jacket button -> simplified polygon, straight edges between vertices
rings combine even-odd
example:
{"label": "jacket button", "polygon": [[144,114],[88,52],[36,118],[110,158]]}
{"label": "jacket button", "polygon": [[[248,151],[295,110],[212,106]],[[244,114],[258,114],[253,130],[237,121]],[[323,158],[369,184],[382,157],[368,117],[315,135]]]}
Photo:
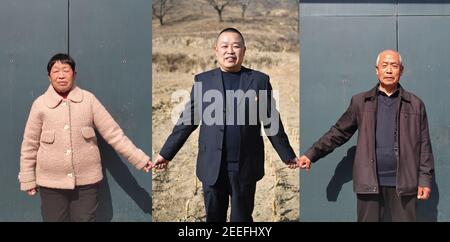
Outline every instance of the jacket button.
{"label": "jacket button", "polygon": [[373,190],[375,193],[377,191],[377,187],[374,187]]}
{"label": "jacket button", "polygon": [[69,129],[69,125],[66,124],[64,127],[64,131],[65,130]]}
{"label": "jacket button", "polygon": [[60,105],[65,106],[66,106],[66,102],[64,102]]}
{"label": "jacket button", "polygon": [[66,155],[70,155],[71,151],[69,148],[67,151],[66,149]]}
{"label": "jacket button", "polygon": [[72,178],[73,177],[73,173],[71,173],[67,174],[68,177]]}

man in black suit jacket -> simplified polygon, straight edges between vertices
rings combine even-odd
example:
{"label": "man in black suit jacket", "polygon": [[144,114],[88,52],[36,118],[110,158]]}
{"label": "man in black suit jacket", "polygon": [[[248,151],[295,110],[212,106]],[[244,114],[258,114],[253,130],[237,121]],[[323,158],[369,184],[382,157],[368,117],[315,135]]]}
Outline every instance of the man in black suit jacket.
{"label": "man in black suit jacket", "polygon": [[291,168],[297,168],[297,158],[290,144],[284,129],[272,95],[272,88],[267,75],[263,73],[243,67],[242,64],[246,49],[243,36],[237,29],[228,28],[221,31],[218,36],[215,48],[216,57],[220,67],[195,76],[195,82],[191,92],[191,97],[172,132],[166,141],[153,165],[156,169],[163,169],[181,148],[192,132],[200,125],[199,148],[196,173],[203,185],[205,207],[207,221],[226,221],[229,198],[231,197],[231,221],[252,221],[256,184],[264,175],[264,146],[261,130],[263,126],[267,136],[282,160]]}

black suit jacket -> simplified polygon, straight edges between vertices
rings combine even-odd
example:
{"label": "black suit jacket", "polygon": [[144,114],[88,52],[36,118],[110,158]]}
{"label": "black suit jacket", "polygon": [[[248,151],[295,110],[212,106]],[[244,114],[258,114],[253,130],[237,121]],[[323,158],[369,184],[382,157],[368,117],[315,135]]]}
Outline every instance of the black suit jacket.
{"label": "black suit jacket", "polygon": [[[195,75],[195,82],[191,92],[191,97],[173,130],[167,139],[160,152],[161,156],[168,160],[172,160],[193,131],[200,125],[199,144],[196,172],[200,180],[206,185],[212,185],[216,183],[221,166],[224,135],[224,121],[212,123],[202,117],[204,113],[211,113],[213,103],[222,108],[213,112],[216,118],[224,117],[225,111],[225,105],[205,94],[206,92],[225,95],[220,68]],[[243,91],[247,96],[238,97],[238,107],[245,107],[245,124],[240,126],[240,144],[239,177],[241,182],[256,182],[264,176],[264,145],[261,130],[262,125],[266,128],[271,128],[274,123],[260,117],[260,107],[268,106],[263,112],[265,117],[277,117],[278,132],[267,136],[283,162],[287,162],[296,156],[290,144],[277,110],[269,107],[275,106],[275,101],[272,96],[272,88],[269,81],[269,77],[265,74],[242,66],[242,72],[239,90]],[[250,116],[256,113],[258,118],[253,118],[253,122],[249,122]],[[267,95],[261,95],[266,91]]]}

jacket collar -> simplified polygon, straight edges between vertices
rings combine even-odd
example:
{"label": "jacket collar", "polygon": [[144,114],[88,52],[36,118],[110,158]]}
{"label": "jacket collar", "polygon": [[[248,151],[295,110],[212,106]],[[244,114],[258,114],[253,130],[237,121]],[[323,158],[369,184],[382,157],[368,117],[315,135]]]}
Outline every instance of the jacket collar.
{"label": "jacket collar", "polygon": [[[50,85],[47,90],[44,94],[44,99],[47,106],[52,109],[57,107],[61,102],[63,99],[54,89],[52,85]],[[83,94],[82,89],[74,85],[74,86],[67,96],[67,99],[73,102],[78,103],[82,101],[83,99]]]}
{"label": "jacket collar", "polygon": [[239,89],[245,92],[249,89],[251,82],[252,84],[253,78],[251,78],[251,70],[243,66],[241,68],[241,77]]}
{"label": "jacket collar", "polygon": [[[243,66],[241,68],[242,75],[241,76],[239,89],[246,93],[253,81],[253,79],[251,76],[251,70]],[[239,95],[238,97],[237,104],[238,102],[238,106],[242,100],[244,95]]]}
{"label": "jacket collar", "polygon": [[[364,96],[364,100],[369,100],[371,101],[376,99],[374,98],[376,98],[379,85],[379,83],[377,83],[377,85],[370,90],[365,93]],[[407,101],[405,102],[410,102],[410,93],[409,93],[403,89],[403,88],[399,83],[398,85],[399,93],[399,97],[401,97],[401,99]]]}

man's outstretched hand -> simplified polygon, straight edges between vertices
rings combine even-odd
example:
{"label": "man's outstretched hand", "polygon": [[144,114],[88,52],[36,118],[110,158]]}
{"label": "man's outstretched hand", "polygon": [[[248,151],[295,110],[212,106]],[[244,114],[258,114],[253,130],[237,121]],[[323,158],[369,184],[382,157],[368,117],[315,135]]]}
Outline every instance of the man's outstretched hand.
{"label": "man's outstretched hand", "polygon": [[290,160],[287,162],[286,163],[290,169],[295,169],[299,167],[298,164],[298,157],[293,158],[292,160]]}
{"label": "man's outstretched hand", "polygon": [[306,169],[304,170],[309,171],[311,167],[311,160],[307,157],[304,155],[303,155],[298,159],[297,163],[298,167],[302,168],[300,169]]}
{"label": "man's outstretched hand", "polygon": [[152,168],[156,168],[158,170],[165,169],[167,166],[169,162],[169,161],[164,158],[163,158],[159,153],[157,157],[153,163],[151,168],[150,169]]}

